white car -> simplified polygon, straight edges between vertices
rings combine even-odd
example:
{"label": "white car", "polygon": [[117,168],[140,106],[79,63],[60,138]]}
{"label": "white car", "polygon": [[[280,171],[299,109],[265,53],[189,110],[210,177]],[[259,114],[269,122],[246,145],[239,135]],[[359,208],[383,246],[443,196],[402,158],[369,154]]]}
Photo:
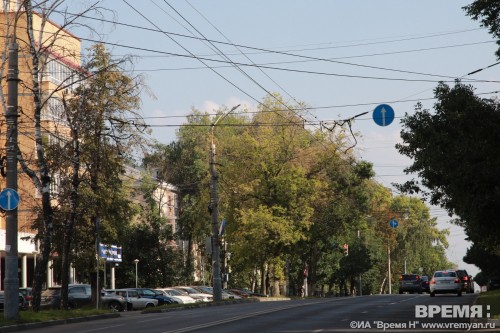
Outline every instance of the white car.
{"label": "white car", "polygon": [[455,271],[436,271],[433,276],[430,282],[430,296],[433,297],[438,293],[455,293],[459,296],[463,295],[462,294],[462,284],[460,279]]}
{"label": "white car", "polygon": [[108,292],[112,292],[125,298],[127,302],[127,310],[137,310],[157,306],[159,300],[142,297],[139,295],[138,291],[134,290],[124,289],[116,289],[114,290],[107,290]]}
{"label": "white car", "polygon": [[196,300],[192,297],[178,290],[171,288],[158,288],[160,289],[155,289],[162,292],[167,296],[168,296],[173,299],[173,300],[179,304],[189,304],[196,303]]}
{"label": "white car", "polygon": [[189,296],[193,298],[198,302],[208,302],[213,301],[213,295],[211,294],[206,294],[187,286],[176,286],[171,288],[178,290],[185,293]]}

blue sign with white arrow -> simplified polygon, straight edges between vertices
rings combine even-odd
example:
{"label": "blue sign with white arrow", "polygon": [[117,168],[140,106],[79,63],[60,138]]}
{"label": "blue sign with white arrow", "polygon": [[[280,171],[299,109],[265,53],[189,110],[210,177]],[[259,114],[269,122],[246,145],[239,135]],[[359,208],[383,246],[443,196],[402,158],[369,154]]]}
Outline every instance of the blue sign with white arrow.
{"label": "blue sign with white arrow", "polygon": [[380,104],[374,109],[373,114],[373,121],[380,126],[386,126],[390,125],[393,121],[395,117],[395,113],[392,107],[386,104]]}
{"label": "blue sign with white arrow", "polygon": [[18,207],[20,199],[18,192],[13,189],[9,188],[4,188],[0,193],[0,208],[1,208],[6,211],[14,210]]}
{"label": "blue sign with white arrow", "polygon": [[396,228],[398,225],[398,221],[394,219],[392,219],[389,224],[391,228]]}

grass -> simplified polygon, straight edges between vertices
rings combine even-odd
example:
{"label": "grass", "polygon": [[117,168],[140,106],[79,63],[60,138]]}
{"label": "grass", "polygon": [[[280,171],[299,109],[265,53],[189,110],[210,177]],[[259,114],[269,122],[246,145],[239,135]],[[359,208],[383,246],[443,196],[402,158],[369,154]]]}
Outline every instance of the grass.
{"label": "grass", "polygon": [[18,324],[49,321],[81,317],[110,313],[110,310],[100,310],[89,308],[78,308],[80,309],[66,310],[46,310],[38,312],[29,311],[19,311],[19,316],[18,320],[7,320],[3,317],[3,313],[1,313],[0,320],[0,327]]}
{"label": "grass", "polygon": [[[490,319],[500,319],[500,289],[498,289],[485,292],[481,293],[477,301],[476,305],[483,305],[483,315],[486,316],[486,312],[490,314]],[[490,306],[489,310],[487,310],[486,306]]]}

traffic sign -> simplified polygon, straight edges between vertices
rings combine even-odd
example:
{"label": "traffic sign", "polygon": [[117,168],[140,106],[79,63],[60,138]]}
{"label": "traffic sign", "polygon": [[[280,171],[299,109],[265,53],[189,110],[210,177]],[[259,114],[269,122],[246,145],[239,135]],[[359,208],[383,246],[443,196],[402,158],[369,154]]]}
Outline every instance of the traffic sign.
{"label": "traffic sign", "polygon": [[13,189],[9,188],[4,188],[0,193],[0,206],[3,210],[8,211],[13,210],[17,208],[20,200],[18,192]]}
{"label": "traffic sign", "polygon": [[373,114],[373,121],[380,126],[386,126],[390,125],[393,121],[395,116],[395,113],[392,107],[386,104],[380,104],[374,109]]}
{"label": "traffic sign", "polygon": [[394,219],[392,219],[389,224],[391,228],[396,228],[398,225],[398,221]]}

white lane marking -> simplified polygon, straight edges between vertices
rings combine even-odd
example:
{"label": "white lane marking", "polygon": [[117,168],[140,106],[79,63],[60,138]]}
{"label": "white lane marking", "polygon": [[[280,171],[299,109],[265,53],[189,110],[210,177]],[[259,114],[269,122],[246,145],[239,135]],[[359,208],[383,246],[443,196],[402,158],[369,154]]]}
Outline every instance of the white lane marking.
{"label": "white lane marking", "polygon": [[267,310],[259,311],[252,313],[233,317],[219,320],[207,323],[192,326],[175,330],[165,331],[161,333],[178,333],[187,332],[200,329],[236,321],[243,319],[257,316],[289,309],[313,304],[317,304],[319,302],[306,302],[308,303],[295,304],[290,306],[286,306]]}

